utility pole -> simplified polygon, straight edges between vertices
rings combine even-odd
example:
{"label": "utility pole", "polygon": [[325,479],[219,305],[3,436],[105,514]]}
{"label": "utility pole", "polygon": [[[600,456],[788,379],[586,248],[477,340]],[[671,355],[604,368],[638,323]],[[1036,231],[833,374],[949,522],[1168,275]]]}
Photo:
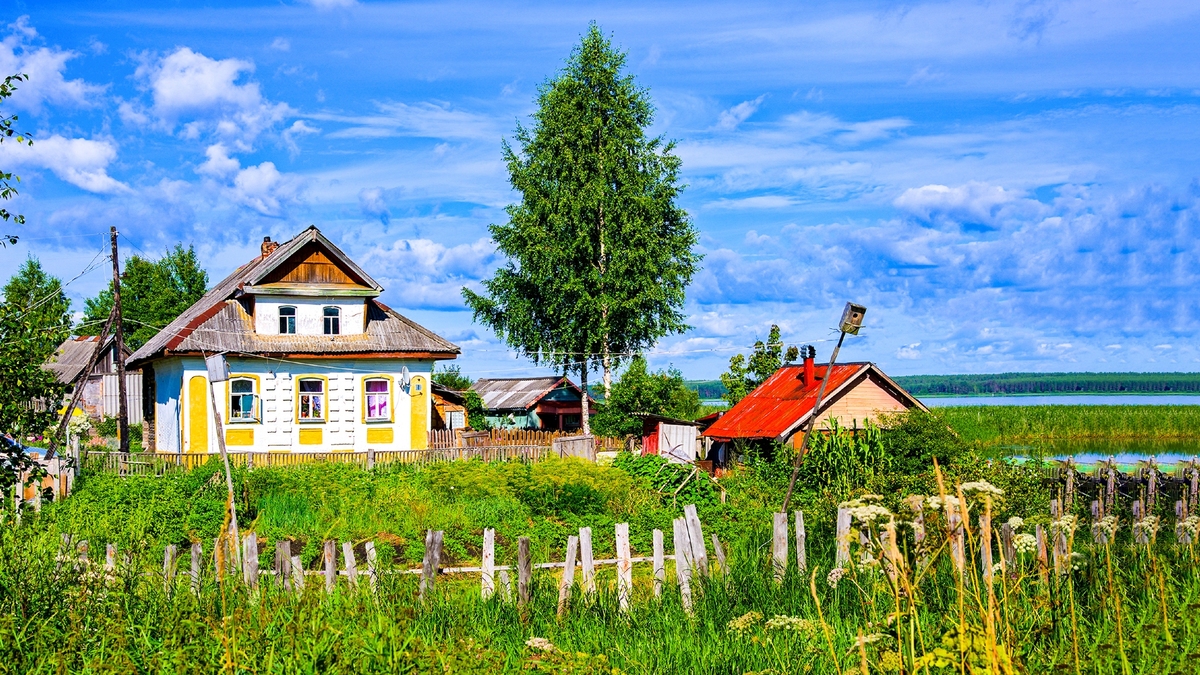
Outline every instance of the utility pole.
{"label": "utility pole", "polygon": [[118,231],[113,225],[110,229],[111,252],[113,275],[113,322],[115,326],[115,351],[114,356],[117,369],[119,398],[118,417],[118,429],[119,451],[123,453],[129,453],[129,437],[124,350],[120,288],[120,274],[117,239]]}

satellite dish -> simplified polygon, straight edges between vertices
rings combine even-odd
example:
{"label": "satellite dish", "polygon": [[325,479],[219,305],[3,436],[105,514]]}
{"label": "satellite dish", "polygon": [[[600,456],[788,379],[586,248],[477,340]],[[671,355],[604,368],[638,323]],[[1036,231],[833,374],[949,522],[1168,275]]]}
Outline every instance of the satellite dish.
{"label": "satellite dish", "polygon": [[401,372],[401,378],[402,386],[407,387],[410,382],[410,376],[409,369],[404,365]]}

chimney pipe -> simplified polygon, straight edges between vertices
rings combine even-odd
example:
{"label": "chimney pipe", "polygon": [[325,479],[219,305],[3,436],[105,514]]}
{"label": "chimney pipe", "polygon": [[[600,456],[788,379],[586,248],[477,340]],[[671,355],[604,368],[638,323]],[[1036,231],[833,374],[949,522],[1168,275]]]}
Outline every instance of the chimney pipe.
{"label": "chimney pipe", "polygon": [[803,362],[803,375],[805,386],[810,388],[816,385],[815,365],[814,361],[815,357],[815,348],[809,345],[802,348]]}
{"label": "chimney pipe", "polygon": [[272,242],[270,237],[266,235],[261,246],[261,255],[263,259],[279,247],[279,242]]}

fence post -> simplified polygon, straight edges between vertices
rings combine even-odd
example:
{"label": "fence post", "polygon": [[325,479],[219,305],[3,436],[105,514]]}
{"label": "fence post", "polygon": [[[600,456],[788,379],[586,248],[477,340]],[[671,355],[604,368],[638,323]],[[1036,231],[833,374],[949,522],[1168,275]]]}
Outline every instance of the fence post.
{"label": "fence post", "polygon": [[289,540],[282,540],[276,543],[274,562],[274,571],[276,575],[276,582],[278,586],[286,590],[290,590],[291,586],[291,548]]}
{"label": "fence post", "polygon": [[290,564],[293,590],[298,593],[302,593],[305,587],[305,571],[303,565],[301,556],[297,553],[290,556]]}
{"label": "fence post", "polygon": [[806,550],[806,532],[803,515],[802,511],[796,510],[795,515],[796,557],[798,570],[802,575],[807,571]]}
{"label": "fence post", "polygon": [[691,556],[691,546],[686,521],[682,518],[673,520],[673,541],[677,582],[680,590],[682,603],[685,610],[690,616],[692,612],[692,601],[690,585],[691,571],[693,567]]}
{"label": "fence post", "polygon": [[164,591],[169,593],[173,585],[177,547],[173,543],[164,547],[163,575],[164,587]]}
{"label": "fence post", "polygon": [[779,584],[783,582],[786,570],[788,553],[787,518],[786,513],[774,513],[772,520],[772,562],[775,582]]}
{"label": "fence post", "polygon": [[192,542],[190,549],[191,556],[190,567],[190,580],[192,592],[198,596],[200,592],[201,588],[202,552],[202,545],[198,542]]}
{"label": "fence post", "polygon": [[1048,557],[1044,526],[1037,524],[1035,530],[1037,553],[1036,552],[1039,574],[1043,583],[1048,582]]}
{"label": "fence post", "polygon": [[1001,527],[1001,545],[1004,565],[1006,570],[1009,571],[1009,577],[1014,578],[1016,574],[1016,555],[1014,539],[1015,532],[1010,524],[1006,522]]}
{"label": "fence post", "polygon": [[982,573],[985,584],[991,584],[993,577],[991,507],[989,503],[984,513],[979,515],[979,539]]}
{"label": "fence post", "polygon": [[580,555],[582,568],[582,583],[585,593],[592,594],[595,592],[595,573],[592,542],[592,532],[590,527],[584,527],[579,530]]}
{"label": "fence post", "polygon": [[364,544],[366,556],[368,579],[372,593],[376,593],[378,584],[378,563],[377,552],[373,541],[369,541]]}
{"label": "fence post", "polygon": [[723,574],[728,573],[728,570],[725,552],[716,534],[714,533],[709,535],[714,548],[714,552],[719,570]]}
{"label": "fence post", "polygon": [[505,568],[498,571],[498,575],[499,585],[502,592],[502,597],[504,602],[512,602],[512,588],[510,576]]}
{"label": "fence post", "polygon": [[945,505],[950,539],[950,552],[957,571],[961,574],[965,571],[965,549],[964,530],[962,522],[961,502],[953,496],[949,496]]}
{"label": "fence post", "polygon": [[251,532],[244,537],[243,557],[244,563],[243,572],[245,583],[251,588],[257,588],[258,584],[258,550],[256,533]]}
{"label": "fence post", "polygon": [[79,561],[84,568],[86,568],[89,561],[88,559],[89,545],[88,540],[83,540],[78,543],[77,549]]}
{"label": "fence post", "polygon": [[254,455],[253,451],[247,451],[245,457],[246,455],[246,467],[247,471],[253,470],[253,461]]}
{"label": "fence post", "polygon": [[111,543],[106,545],[106,552],[104,569],[106,573],[112,573],[115,568],[117,550],[115,545]]}
{"label": "fence post", "polygon": [[617,558],[617,582],[619,605],[622,612],[628,613],[632,588],[632,565],[628,523],[618,523],[615,527],[615,534]]}
{"label": "fence post", "polygon": [[566,615],[569,601],[571,587],[574,582],[574,572],[578,543],[578,537],[573,535],[568,537],[565,562],[559,586],[559,592],[557,613],[560,619]]}
{"label": "fence post", "polygon": [[325,540],[323,546],[324,571],[325,579],[325,588],[326,592],[333,592],[336,581],[336,561],[335,542],[331,540]]}
{"label": "fence post", "polygon": [[851,515],[849,509],[843,508],[839,508],[837,512],[836,529],[836,544],[835,567],[840,568],[844,568],[848,566],[850,561],[850,555],[849,551],[850,543],[849,539],[850,535]]}
{"label": "fence post", "polygon": [[357,588],[358,578],[357,563],[351,542],[343,542],[341,546],[343,555],[344,567],[351,587]]}
{"label": "fence post", "polygon": [[699,574],[707,576],[708,572],[707,552],[695,504],[684,506],[685,520],[692,549],[692,557]]}
{"label": "fence post", "polygon": [[491,528],[485,528],[483,534],[483,547],[481,561],[482,572],[481,579],[481,598],[486,601],[495,594],[495,555],[494,550],[495,530]]}
{"label": "fence post", "polygon": [[368,470],[372,470],[375,465],[375,450],[372,448],[368,448],[366,452],[366,461]]}
{"label": "fence post", "polygon": [[532,572],[532,564],[530,556],[530,537],[519,537],[518,558],[518,602],[519,606],[523,606],[527,605],[530,599],[530,587]]}
{"label": "fence post", "polygon": [[658,529],[653,529],[653,555],[654,595],[656,598],[661,597],[665,578],[665,567],[664,536],[662,531]]}

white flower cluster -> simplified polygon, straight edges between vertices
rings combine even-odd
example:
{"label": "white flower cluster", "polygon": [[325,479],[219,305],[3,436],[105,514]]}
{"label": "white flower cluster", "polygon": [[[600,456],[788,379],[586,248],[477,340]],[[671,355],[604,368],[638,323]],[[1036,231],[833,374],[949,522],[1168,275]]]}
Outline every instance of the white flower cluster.
{"label": "white flower cluster", "polygon": [[783,615],[776,615],[765,623],[768,630],[785,630],[799,632],[807,632],[813,629],[814,625],[812,621],[798,617]]}
{"label": "white flower cluster", "polygon": [[1018,554],[1033,554],[1036,550],[1037,544],[1035,535],[1026,533],[1021,533],[1014,536],[1013,544]]}
{"label": "white flower cluster", "polygon": [[1092,524],[1092,533],[1094,538],[1104,537],[1107,541],[1112,542],[1119,527],[1119,521],[1117,517],[1113,515],[1109,515]]}
{"label": "white flower cluster", "polygon": [[831,589],[836,589],[840,580],[845,576],[846,572],[845,568],[838,567],[831,570],[827,577],[827,583]]}
{"label": "white flower cluster", "polygon": [[1192,542],[1195,542],[1200,531],[1200,516],[1193,515],[1177,523],[1176,528],[1177,537],[1181,538],[1185,536],[1191,539]]}
{"label": "white flower cluster", "polygon": [[1161,528],[1161,522],[1158,516],[1154,515],[1149,515],[1133,525],[1133,529],[1135,536],[1142,534],[1147,538],[1153,540]]}
{"label": "white flower cluster", "polygon": [[997,497],[1002,497],[1005,492],[986,481],[978,481],[976,482],[970,482],[966,483],[961,486],[963,493],[978,493],[982,495]]}
{"label": "white flower cluster", "polygon": [[545,638],[539,637],[530,637],[525,643],[527,647],[544,652],[554,652],[556,649],[552,642]]}
{"label": "white flower cluster", "polygon": [[839,505],[842,508],[848,509],[853,519],[868,525],[877,520],[889,520],[894,519],[894,515],[887,508],[875,503],[882,499],[877,495],[864,495],[860,498],[845,502]]}
{"label": "white flower cluster", "polygon": [[763,616],[760,612],[752,611],[730,621],[727,626],[730,631],[740,634],[748,632],[754,629]]}
{"label": "white flower cluster", "polygon": [[1065,514],[1058,520],[1051,522],[1051,532],[1056,535],[1060,533],[1070,537],[1075,533],[1078,527],[1078,518],[1073,514]]}
{"label": "white flower cluster", "polygon": [[1087,560],[1085,556],[1081,553],[1074,552],[1070,554],[1068,561],[1071,571],[1077,572],[1081,571],[1085,568]]}
{"label": "white flower cluster", "polygon": [[992,565],[991,574],[994,576],[999,576],[1003,574],[1004,569],[1004,565],[1001,563],[995,563]]}
{"label": "white flower cluster", "polygon": [[1015,532],[1019,530],[1023,526],[1024,522],[1023,518],[1016,516],[1012,516],[1007,522],[1010,528]]}
{"label": "white flower cluster", "polygon": [[943,501],[940,497],[932,496],[926,499],[924,503],[925,508],[935,511],[943,509]]}

